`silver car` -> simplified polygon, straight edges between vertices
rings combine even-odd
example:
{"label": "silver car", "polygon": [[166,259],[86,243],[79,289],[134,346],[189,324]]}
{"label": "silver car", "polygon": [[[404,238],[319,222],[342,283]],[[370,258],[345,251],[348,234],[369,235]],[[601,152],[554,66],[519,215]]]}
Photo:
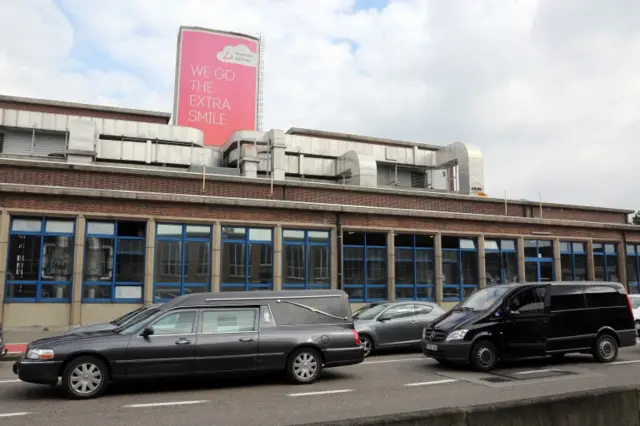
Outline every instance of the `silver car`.
{"label": "silver car", "polygon": [[355,328],[358,332],[365,351],[365,356],[369,356],[376,350],[388,348],[419,348],[423,329],[446,312],[435,303],[423,301],[400,301],[398,302],[387,302],[370,304],[360,309],[353,314]]}

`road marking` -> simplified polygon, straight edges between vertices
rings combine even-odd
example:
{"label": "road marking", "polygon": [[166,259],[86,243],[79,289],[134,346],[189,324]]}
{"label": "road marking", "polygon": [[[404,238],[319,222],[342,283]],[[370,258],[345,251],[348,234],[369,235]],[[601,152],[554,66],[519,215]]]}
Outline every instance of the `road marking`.
{"label": "road marking", "polygon": [[346,393],[353,392],[353,389],[339,389],[337,390],[321,391],[313,392],[295,393],[287,394],[287,396],[292,397],[309,396],[322,395],[333,394]]}
{"label": "road marking", "polygon": [[446,379],[442,380],[438,380],[434,381],[422,382],[413,383],[405,384],[404,386],[408,387],[421,386],[434,385],[450,383],[456,382],[459,380],[453,379]]}
{"label": "road marking", "polygon": [[554,372],[556,370],[552,369],[539,369],[537,370],[530,370],[526,371],[516,372],[513,374],[526,375],[540,373],[550,372]]}
{"label": "road marking", "polygon": [[629,360],[627,361],[619,361],[609,363],[612,365],[631,364],[636,363],[640,363],[640,360]]}
{"label": "road marking", "polygon": [[166,402],[156,403],[134,404],[125,405],[122,407],[129,408],[136,408],[155,407],[168,406],[187,405],[191,405],[204,403],[211,402],[208,400],[195,400],[191,401],[182,401]]}
{"label": "road marking", "polygon": [[0,384],[11,383],[16,383],[22,381],[18,379],[12,379],[10,380],[0,380]]}
{"label": "road marking", "polygon": [[23,416],[28,415],[33,413],[30,412],[15,412],[11,413],[4,413],[0,414],[0,418],[4,418],[13,417]]}
{"label": "road marking", "polygon": [[432,361],[428,358],[424,357],[419,357],[421,358],[406,358],[387,360],[370,361],[366,361],[360,364],[360,365],[364,365],[381,364],[386,363],[405,362],[418,361],[420,360],[430,362],[428,361]]}

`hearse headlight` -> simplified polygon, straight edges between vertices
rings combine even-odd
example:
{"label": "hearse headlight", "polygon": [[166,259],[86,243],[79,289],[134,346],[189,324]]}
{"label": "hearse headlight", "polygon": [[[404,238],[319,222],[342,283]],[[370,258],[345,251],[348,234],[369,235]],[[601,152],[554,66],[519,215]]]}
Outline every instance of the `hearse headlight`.
{"label": "hearse headlight", "polygon": [[452,341],[463,340],[468,331],[469,330],[463,329],[459,330],[456,330],[452,332],[447,336],[446,341]]}
{"label": "hearse headlight", "polygon": [[31,349],[27,351],[26,357],[27,359],[36,360],[53,360],[54,358],[54,351],[51,349]]}

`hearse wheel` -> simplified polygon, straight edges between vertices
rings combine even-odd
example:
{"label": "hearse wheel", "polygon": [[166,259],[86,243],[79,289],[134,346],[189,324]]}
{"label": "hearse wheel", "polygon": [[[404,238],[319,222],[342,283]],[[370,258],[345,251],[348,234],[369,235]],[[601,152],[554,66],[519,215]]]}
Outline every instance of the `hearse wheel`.
{"label": "hearse wheel", "polygon": [[616,339],[612,336],[608,334],[601,334],[596,341],[593,355],[596,361],[603,363],[608,363],[613,361],[617,358],[618,354],[618,345]]}
{"label": "hearse wheel", "polygon": [[471,364],[474,370],[481,372],[486,372],[494,369],[498,362],[498,355],[496,345],[487,340],[481,340],[474,345],[471,352],[470,359]]}
{"label": "hearse wheel", "polygon": [[373,351],[374,347],[373,341],[372,340],[369,336],[365,335],[360,335],[361,346],[362,345],[364,349],[364,356],[366,357],[370,356]]}
{"label": "hearse wheel", "polygon": [[316,381],[319,376],[322,369],[322,360],[317,351],[311,348],[302,348],[293,352],[290,356],[287,363],[287,373],[289,380],[296,384],[310,384]]}
{"label": "hearse wheel", "polygon": [[76,399],[88,399],[97,397],[104,393],[108,384],[108,373],[106,365],[100,359],[90,356],[83,356],[72,360],[65,368],[62,377],[62,385],[67,394]]}

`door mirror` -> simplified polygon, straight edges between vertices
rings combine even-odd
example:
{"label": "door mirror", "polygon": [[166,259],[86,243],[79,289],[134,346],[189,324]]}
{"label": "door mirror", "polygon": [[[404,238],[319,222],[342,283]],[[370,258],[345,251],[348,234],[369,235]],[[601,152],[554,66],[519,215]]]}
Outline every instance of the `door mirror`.
{"label": "door mirror", "polygon": [[393,318],[389,315],[384,314],[380,316],[379,316],[377,320],[381,322],[384,322],[392,319]]}
{"label": "door mirror", "polygon": [[148,326],[143,329],[142,334],[143,337],[147,337],[153,335],[154,333],[154,331],[152,327]]}

